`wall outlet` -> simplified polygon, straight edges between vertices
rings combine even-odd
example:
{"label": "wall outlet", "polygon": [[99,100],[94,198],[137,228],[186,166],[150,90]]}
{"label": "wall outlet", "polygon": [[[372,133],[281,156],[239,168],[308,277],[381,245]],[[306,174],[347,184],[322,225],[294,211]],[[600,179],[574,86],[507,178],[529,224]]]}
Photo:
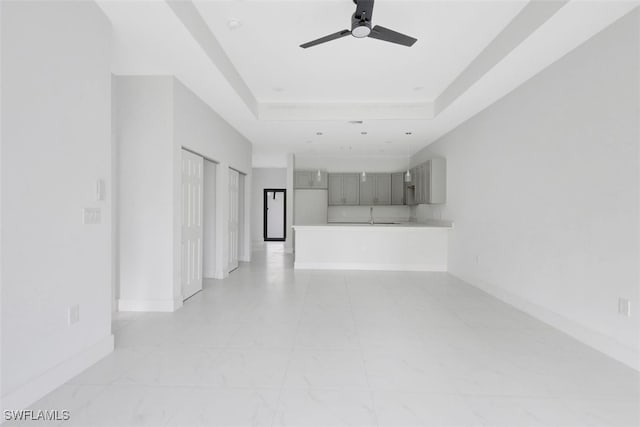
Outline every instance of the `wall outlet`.
{"label": "wall outlet", "polygon": [[88,224],[100,224],[101,222],[101,209],[99,208],[83,208],[83,224],[87,225]]}
{"label": "wall outlet", "polygon": [[69,326],[70,326],[78,322],[79,322],[79,305],[75,304],[68,309],[68,322]]}
{"label": "wall outlet", "polygon": [[628,317],[632,316],[631,315],[631,304],[630,300],[623,298],[619,298],[618,305],[618,310],[619,314]]}

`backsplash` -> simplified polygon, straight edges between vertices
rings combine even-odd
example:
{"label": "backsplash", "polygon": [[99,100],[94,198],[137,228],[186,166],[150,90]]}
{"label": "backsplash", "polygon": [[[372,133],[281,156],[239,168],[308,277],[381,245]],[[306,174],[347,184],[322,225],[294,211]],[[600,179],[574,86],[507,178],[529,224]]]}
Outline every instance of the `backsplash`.
{"label": "backsplash", "polygon": [[410,220],[420,223],[424,223],[428,222],[432,220],[442,220],[446,218],[446,205],[435,205],[419,204],[421,205],[411,206],[410,213]]}
{"label": "backsplash", "polygon": [[[369,222],[370,218],[370,206],[329,206],[328,211],[328,222]],[[379,222],[408,222],[410,218],[410,206],[374,206],[373,211],[374,221]]]}

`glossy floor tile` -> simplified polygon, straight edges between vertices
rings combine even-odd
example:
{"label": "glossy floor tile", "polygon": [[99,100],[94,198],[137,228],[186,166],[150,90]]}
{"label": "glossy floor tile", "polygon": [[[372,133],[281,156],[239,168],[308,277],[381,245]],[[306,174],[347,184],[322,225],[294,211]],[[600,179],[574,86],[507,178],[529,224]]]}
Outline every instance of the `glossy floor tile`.
{"label": "glossy floor tile", "polygon": [[[59,425],[79,426],[507,426],[640,426],[640,378],[638,373],[445,273],[326,271],[293,271],[291,259],[278,243],[254,254],[252,263],[243,265],[226,280],[207,280],[203,291],[191,297],[177,313],[117,313],[113,323],[116,351],[35,404],[32,409],[70,409],[72,419]],[[30,423],[34,425],[58,425],[54,423]]]}

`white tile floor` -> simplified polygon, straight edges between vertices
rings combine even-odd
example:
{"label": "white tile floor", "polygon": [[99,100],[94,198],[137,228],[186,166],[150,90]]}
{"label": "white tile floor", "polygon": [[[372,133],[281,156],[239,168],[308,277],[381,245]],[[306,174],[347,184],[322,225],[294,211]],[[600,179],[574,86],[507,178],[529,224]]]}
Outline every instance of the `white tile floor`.
{"label": "white tile floor", "polygon": [[354,272],[296,272],[279,245],[272,245],[270,251],[254,253],[254,262],[241,268],[224,281],[206,281],[205,290],[188,301],[181,310],[171,314],[120,314],[114,324],[117,351],[34,405],[34,409],[70,409],[72,419],[62,425],[237,426],[323,426],[342,425],[365,426],[640,426],[639,374],[444,273]]}

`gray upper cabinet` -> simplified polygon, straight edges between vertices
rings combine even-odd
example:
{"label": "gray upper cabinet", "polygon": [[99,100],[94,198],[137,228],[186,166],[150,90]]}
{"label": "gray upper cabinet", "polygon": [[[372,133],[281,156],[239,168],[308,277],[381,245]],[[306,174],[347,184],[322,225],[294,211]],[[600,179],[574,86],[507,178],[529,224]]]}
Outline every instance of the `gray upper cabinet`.
{"label": "gray upper cabinet", "polygon": [[374,204],[379,205],[391,205],[391,174],[387,173],[382,174],[376,174],[375,179],[375,183],[376,187],[375,189]]}
{"label": "gray upper cabinet", "polygon": [[342,205],[344,200],[343,193],[343,176],[340,174],[328,174],[328,205]]}
{"label": "gray upper cabinet", "polygon": [[329,205],[357,205],[359,202],[359,178],[358,174],[328,174],[328,201]]}
{"label": "gray upper cabinet", "polygon": [[[367,173],[365,181],[361,181],[359,173],[331,173],[323,180],[328,183],[328,204],[332,206],[351,205],[362,205],[366,206],[387,205],[442,204],[446,202],[446,160],[442,158],[435,158],[427,161],[410,169],[411,181],[405,183],[405,172],[387,173]],[[317,184],[311,187],[299,187],[307,182],[309,176],[300,177],[300,184],[298,180],[298,172],[304,172],[311,173],[312,179],[318,171],[296,171],[296,188],[320,188]]]}
{"label": "gray upper cabinet", "polygon": [[415,186],[416,188],[416,176],[417,172],[415,167],[410,169],[411,180],[409,182],[405,182],[405,203],[412,206],[417,204],[416,197]]}
{"label": "gray upper cabinet", "polygon": [[423,163],[411,169],[412,181],[408,183],[406,195],[407,199],[407,204],[411,205],[422,204],[442,204],[446,202],[446,160],[441,158],[434,158]]}
{"label": "gray upper cabinet", "polygon": [[446,203],[446,160],[443,158],[435,158],[430,161],[430,194],[429,203],[434,204],[442,204]]}
{"label": "gray upper cabinet", "polygon": [[297,189],[327,189],[327,173],[323,171],[320,171],[320,177],[317,170],[296,170],[294,173],[294,187]]}
{"label": "gray upper cabinet", "polygon": [[359,202],[359,189],[360,179],[358,174],[343,174],[343,192],[346,205],[357,205]]}
{"label": "gray upper cabinet", "polygon": [[391,174],[391,205],[403,205],[406,203],[405,196],[405,182],[404,180],[405,172],[399,172]]}
{"label": "gray upper cabinet", "polygon": [[372,173],[366,175],[366,180],[360,183],[360,205],[391,205],[391,174],[385,173]]}
{"label": "gray upper cabinet", "polygon": [[368,174],[365,181],[360,182],[359,193],[360,191],[359,197],[359,201],[360,205],[374,205],[375,180],[372,174]]}

